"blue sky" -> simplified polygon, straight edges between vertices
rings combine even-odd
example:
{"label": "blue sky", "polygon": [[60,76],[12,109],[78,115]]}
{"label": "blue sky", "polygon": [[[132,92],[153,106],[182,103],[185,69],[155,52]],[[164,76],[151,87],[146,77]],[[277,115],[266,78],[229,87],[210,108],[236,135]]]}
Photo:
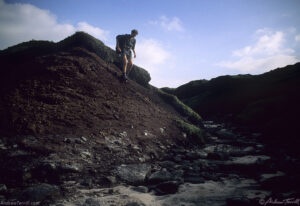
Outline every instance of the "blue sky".
{"label": "blue sky", "polygon": [[115,44],[115,35],[129,33],[132,28],[139,29],[136,48],[137,58],[133,60],[135,64],[144,68],[150,72],[152,79],[150,83],[158,87],[176,87],[195,79],[210,79],[222,75],[249,74],[259,74],[280,67],[300,62],[300,0],[174,0],[50,0],[0,0],[0,49],[4,49],[15,44],[33,39],[40,40],[49,40],[57,42],[78,31],[86,31],[113,48]]}

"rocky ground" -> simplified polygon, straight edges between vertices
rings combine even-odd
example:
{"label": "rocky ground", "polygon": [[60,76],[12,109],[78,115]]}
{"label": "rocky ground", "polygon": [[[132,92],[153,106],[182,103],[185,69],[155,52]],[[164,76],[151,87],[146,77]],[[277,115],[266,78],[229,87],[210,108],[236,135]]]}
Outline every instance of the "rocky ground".
{"label": "rocky ground", "polygon": [[[289,204],[299,204],[299,177],[300,171],[299,157],[285,149],[264,143],[261,134],[251,132],[247,129],[240,129],[228,124],[216,123],[212,121],[201,122],[201,118],[188,109],[173,96],[166,96],[163,100],[161,91],[150,87],[146,88],[131,79],[125,84],[120,81],[121,72],[117,65],[104,60],[93,51],[80,47],[68,47],[51,53],[29,53],[21,47],[22,53],[18,55],[19,46],[10,50],[15,55],[0,53],[0,179],[0,205],[103,206],[140,206],[145,205],[152,206],[237,205],[264,205],[271,198],[284,201],[290,200]],[[178,105],[174,107],[164,101],[169,101]],[[94,45],[94,39],[88,36],[89,41]],[[187,126],[188,132],[183,130]]]}
{"label": "rocky ground", "polygon": [[[27,188],[19,192],[17,197],[12,197],[11,201],[30,201],[34,203],[41,202],[42,205],[67,206],[88,206],[111,205],[138,206],[183,205],[187,206],[202,205],[262,205],[273,200],[284,201],[290,201],[290,204],[299,204],[300,166],[299,160],[289,155],[284,151],[277,151],[260,142],[261,134],[224,127],[224,124],[217,124],[211,121],[205,121],[205,127],[209,132],[209,142],[202,146],[191,146],[187,147],[175,145],[167,148],[161,147],[167,151],[164,155],[158,156],[154,162],[142,158],[133,163],[115,165],[109,169],[105,175],[93,172],[92,168],[81,168],[94,157],[90,152],[81,150],[82,162],[70,163],[71,157],[63,158],[51,155],[44,159],[39,159],[39,166],[36,171],[44,182]],[[125,132],[113,143],[107,140],[107,154],[111,149],[115,152],[122,147],[122,142],[126,140]],[[82,145],[90,143],[88,139],[83,137],[73,140],[66,139],[64,144]],[[12,145],[15,150],[10,150],[9,155],[18,158],[23,158],[29,154]],[[3,183],[0,190],[2,195],[10,192]],[[25,172],[23,178],[30,178],[30,172]],[[2,150],[11,146],[1,143]],[[139,151],[138,146],[133,146],[133,150]],[[27,141],[38,141],[32,137]],[[47,177],[42,175],[47,173]],[[54,174],[50,178],[49,174]],[[78,174],[83,178],[78,178]]]}

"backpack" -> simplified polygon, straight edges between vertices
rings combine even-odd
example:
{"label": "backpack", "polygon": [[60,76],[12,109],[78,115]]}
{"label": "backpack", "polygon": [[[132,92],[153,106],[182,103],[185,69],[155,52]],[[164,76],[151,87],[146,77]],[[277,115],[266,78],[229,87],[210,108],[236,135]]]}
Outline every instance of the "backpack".
{"label": "backpack", "polygon": [[[121,48],[121,50],[125,47],[126,41],[126,39],[128,35],[126,34],[122,35],[118,35],[117,34],[116,39],[119,43],[119,47]],[[117,44],[116,47],[116,53],[118,54],[122,53],[121,52],[117,50]]]}

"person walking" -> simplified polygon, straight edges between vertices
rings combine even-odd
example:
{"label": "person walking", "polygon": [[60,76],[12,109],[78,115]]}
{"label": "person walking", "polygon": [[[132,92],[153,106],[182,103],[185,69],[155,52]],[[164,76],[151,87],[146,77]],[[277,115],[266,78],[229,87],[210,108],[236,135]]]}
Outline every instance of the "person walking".
{"label": "person walking", "polygon": [[138,35],[138,31],[136,29],[132,29],[131,34],[118,35],[116,38],[116,52],[120,54],[121,54],[123,66],[122,71],[123,71],[122,78],[123,81],[127,81],[127,74],[129,74],[133,66],[132,53],[133,50],[134,58],[136,58],[136,54],[135,49],[136,39],[134,38]]}

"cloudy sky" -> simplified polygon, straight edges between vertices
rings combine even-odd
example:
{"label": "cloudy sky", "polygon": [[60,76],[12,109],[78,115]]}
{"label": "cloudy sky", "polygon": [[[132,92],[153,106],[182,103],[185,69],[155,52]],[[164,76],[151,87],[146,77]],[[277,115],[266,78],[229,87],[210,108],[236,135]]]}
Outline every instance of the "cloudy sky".
{"label": "cloudy sky", "polygon": [[150,72],[152,79],[150,83],[158,87],[176,87],[195,79],[210,79],[222,75],[249,74],[259,74],[280,67],[300,62],[300,0],[294,0],[146,0],[0,0],[0,49],[4,49],[15,44],[30,40],[49,40],[57,42],[78,31],[84,31],[103,41],[108,46],[114,47],[116,35],[128,33],[134,28],[139,30],[136,48],[137,58],[133,60],[135,64],[144,68]]}

